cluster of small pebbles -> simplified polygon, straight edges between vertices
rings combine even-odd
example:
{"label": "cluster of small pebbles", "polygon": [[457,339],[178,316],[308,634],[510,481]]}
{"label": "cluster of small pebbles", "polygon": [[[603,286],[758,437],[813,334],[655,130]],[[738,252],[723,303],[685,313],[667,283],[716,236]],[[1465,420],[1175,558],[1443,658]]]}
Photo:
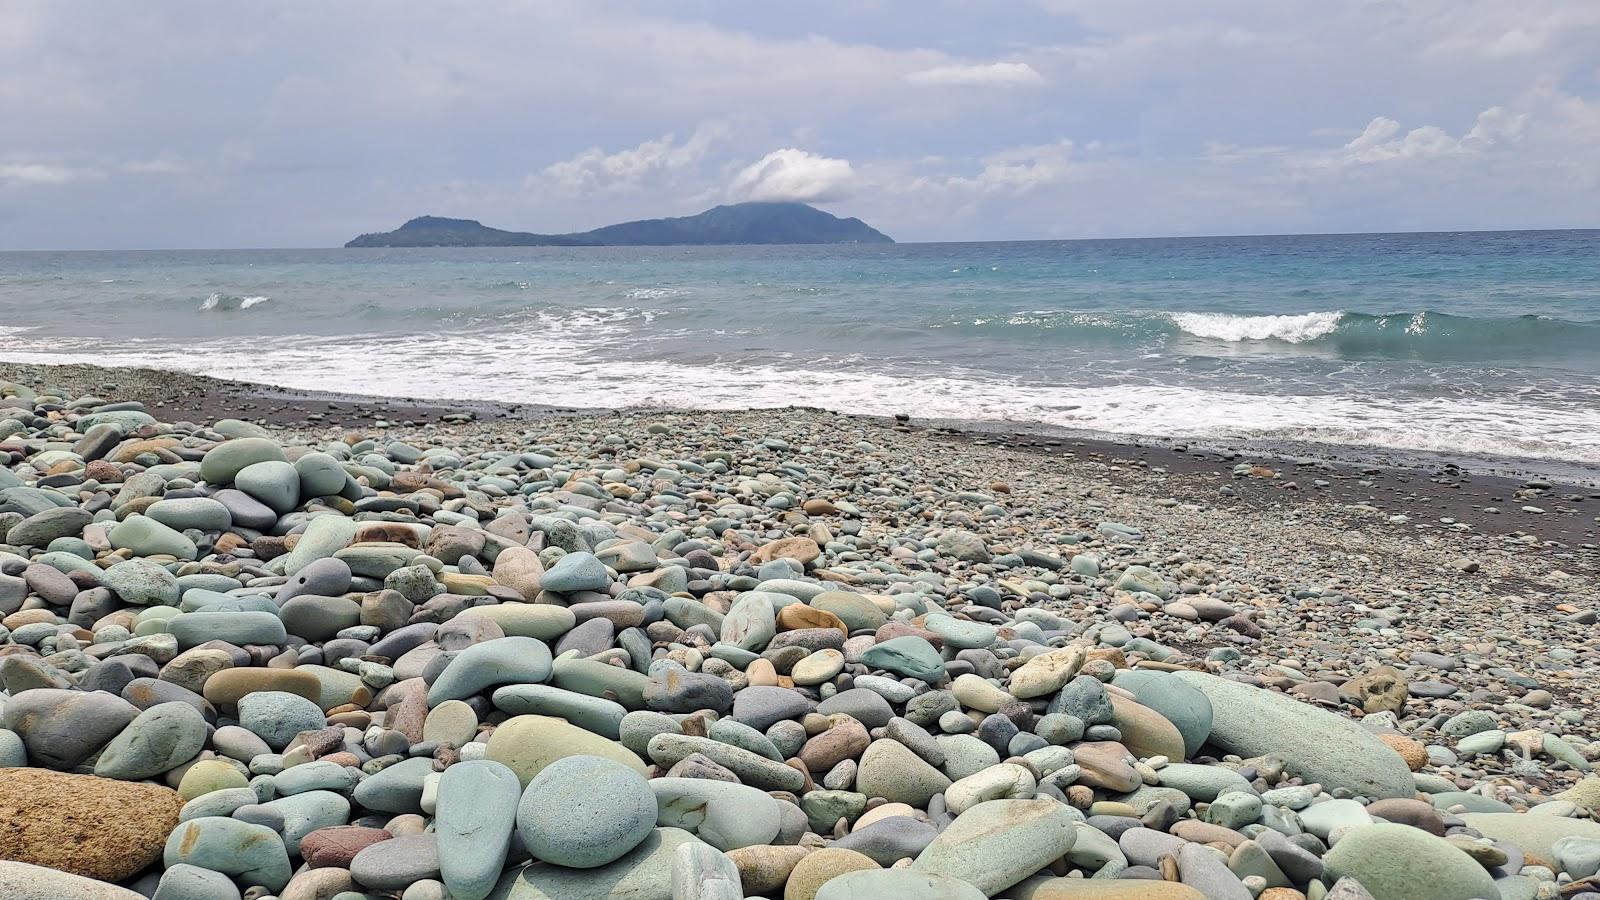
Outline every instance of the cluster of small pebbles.
{"label": "cluster of small pebbles", "polygon": [[1023,469],[1002,452],[906,434],[890,425],[806,412],[597,416],[336,429],[269,429],[240,419],[163,423],[144,406],[40,386],[0,386],[0,897],[186,900],[739,900],[1152,898],[1156,900],[1506,900],[1600,897],[1594,626],[1546,609],[1546,634],[1508,627],[1539,612],[1513,603],[1500,620],[1471,623],[1401,562],[1381,575],[1366,567],[1399,558],[1338,544],[1347,527],[1308,522],[1301,543],[1282,535],[1272,564],[1257,541],[1183,540],[1178,525],[1212,514],[1192,504],[1140,500],[1149,526],[1107,515],[1128,506],[1075,475]]}

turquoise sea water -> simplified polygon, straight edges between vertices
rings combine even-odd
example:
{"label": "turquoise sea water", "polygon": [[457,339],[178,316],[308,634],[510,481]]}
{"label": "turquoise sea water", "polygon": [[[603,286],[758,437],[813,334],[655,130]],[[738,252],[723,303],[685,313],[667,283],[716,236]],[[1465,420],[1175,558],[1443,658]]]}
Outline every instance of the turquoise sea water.
{"label": "turquoise sea water", "polygon": [[1035,423],[1102,434],[1186,437],[1236,443],[1326,444],[1600,463],[1600,230],[896,245],[892,246],[0,253],[0,359],[153,365],[312,389],[434,398],[495,399],[574,407],[811,405],[847,411]]}

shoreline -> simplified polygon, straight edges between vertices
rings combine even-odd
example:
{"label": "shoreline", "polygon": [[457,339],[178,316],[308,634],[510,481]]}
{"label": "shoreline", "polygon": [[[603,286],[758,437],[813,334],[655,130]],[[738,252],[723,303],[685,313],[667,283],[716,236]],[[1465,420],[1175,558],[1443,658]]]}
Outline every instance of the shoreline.
{"label": "shoreline", "polygon": [[[304,390],[147,367],[106,367],[89,364],[0,363],[0,381],[59,384],[85,393],[104,392],[200,420],[233,416],[284,429],[421,425],[466,412],[478,423],[531,421],[555,417],[606,419],[664,415],[710,418],[782,412],[890,428],[963,444],[1046,456],[1064,464],[1087,467],[1128,488],[1150,489],[1133,475],[1153,472],[1173,492],[1164,498],[1234,507],[1288,509],[1327,507],[1342,517],[1405,517],[1391,524],[1436,533],[1471,532],[1533,539],[1588,551],[1600,550],[1600,467],[1567,466],[1589,476],[1560,480],[1538,471],[1538,460],[1521,460],[1527,471],[1476,471],[1444,458],[1431,460],[1380,449],[1317,445],[1304,454],[1159,439],[1145,441],[1086,436],[1042,424],[992,420],[905,419],[797,406],[736,411],[663,408],[588,409],[489,401],[435,400]],[[1240,466],[1250,466],[1252,474],[1234,475]]]}

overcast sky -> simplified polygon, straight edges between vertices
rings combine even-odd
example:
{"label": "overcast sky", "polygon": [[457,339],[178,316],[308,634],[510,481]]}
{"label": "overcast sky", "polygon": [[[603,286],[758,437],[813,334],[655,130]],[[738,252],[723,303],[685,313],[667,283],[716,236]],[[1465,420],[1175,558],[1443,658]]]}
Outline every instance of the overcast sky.
{"label": "overcast sky", "polygon": [[419,3],[275,0],[264,3],[8,0],[0,17],[0,248],[243,247],[327,246],[425,214],[467,217],[515,230],[576,231],[625,219],[686,214],[737,199],[795,198],[863,219],[901,240],[932,240],[1600,226],[1600,0],[844,0],[840,2],[441,0]]}

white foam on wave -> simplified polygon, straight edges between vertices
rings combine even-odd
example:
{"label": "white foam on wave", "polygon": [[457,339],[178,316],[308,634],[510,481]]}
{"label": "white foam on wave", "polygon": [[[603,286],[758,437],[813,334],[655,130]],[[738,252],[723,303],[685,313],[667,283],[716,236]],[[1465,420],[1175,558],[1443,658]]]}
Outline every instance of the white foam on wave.
{"label": "white foam on wave", "polygon": [[1169,318],[1182,331],[1198,337],[1233,342],[1252,340],[1278,340],[1290,343],[1300,343],[1314,340],[1331,333],[1337,328],[1343,315],[1341,311],[1308,313],[1300,315],[1261,315],[1251,316],[1214,313],[1170,313]]}
{"label": "white foam on wave", "polygon": [[617,353],[616,334],[596,335],[591,328],[452,335],[447,344],[432,334],[211,341],[182,348],[135,343],[111,348],[88,341],[10,339],[0,347],[0,358],[21,362],[148,366],[313,390],[449,400],[498,400],[581,408],[651,407],[721,409],[803,406],[877,415],[911,412],[921,418],[1037,423],[1108,435],[1172,438],[1223,443],[1270,442],[1360,446],[1419,452],[1547,459],[1600,465],[1600,405],[1567,404],[1530,399],[1273,394],[1159,385],[1055,385],[1024,381],[978,371],[950,370],[938,376],[884,371],[868,358],[853,358],[793,365],[685,364]]}
{"label": "white foam on wave", "polygon": [[624,296],[631,300],[653,300],[684,296],[690,294],[687,290],[675,288],[636,288],[625,291]]}
{"label": "white foam on wave", "polygon": [[272,298],[268,296],[260,295],[239,297],[215,292],[208,295],[198,308],[202,311],[223,310],[246,310],[267,302]]}

